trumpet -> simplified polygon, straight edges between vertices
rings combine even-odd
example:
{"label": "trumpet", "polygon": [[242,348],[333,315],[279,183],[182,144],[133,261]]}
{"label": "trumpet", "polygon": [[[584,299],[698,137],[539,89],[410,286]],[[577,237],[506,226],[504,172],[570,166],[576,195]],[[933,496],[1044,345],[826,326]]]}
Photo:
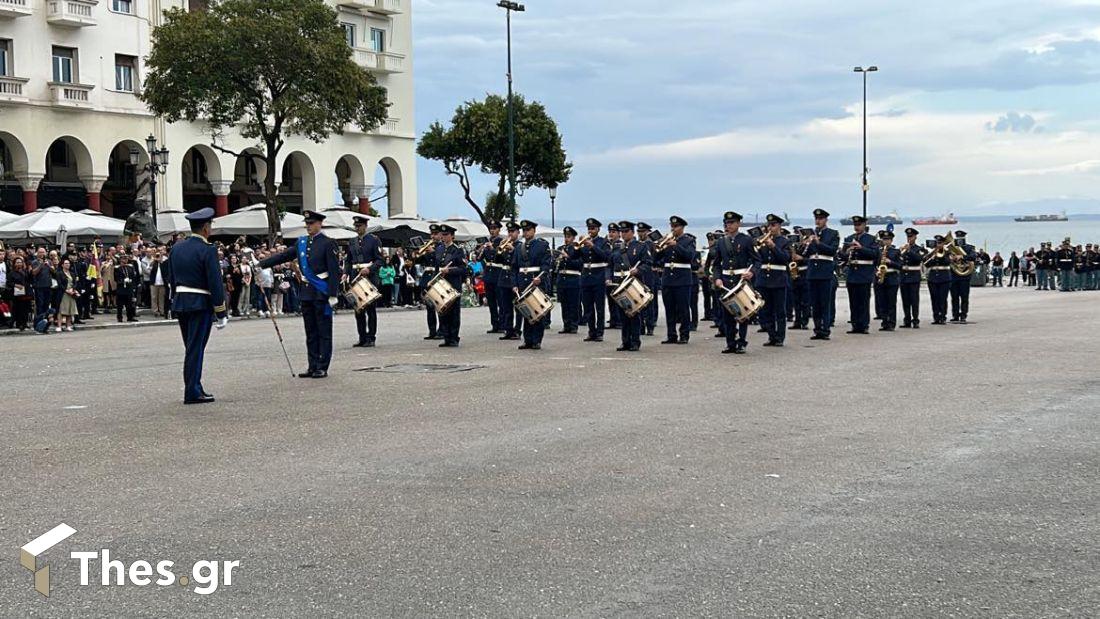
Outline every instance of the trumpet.
{"label": "trumpet", "polygon": [[413,255],[413,259],[418,259],[423,257],[434,251],[435,248],[439,241],[432,239],[427,242],[415,251]]}
{"label": "trumpet", "polygon": [[498,252],[502,252],[506,253],[511,251],[514,249],[515,241],[510,237],[509,237],[501,241],[497,248]]}
{"label": "trumpet", "polygon": [[656,244],[654,248],[654,252],[659,252],[663,251],[671,246],[677,240],[673,233],[670,233],[664,237]]}
{"label": "trumpet", "polygon": [[754,244],[754,248],[759,251],[764,248],[768,240],[772,238],[775,235],[769,230],[762,236],[756,240]]}

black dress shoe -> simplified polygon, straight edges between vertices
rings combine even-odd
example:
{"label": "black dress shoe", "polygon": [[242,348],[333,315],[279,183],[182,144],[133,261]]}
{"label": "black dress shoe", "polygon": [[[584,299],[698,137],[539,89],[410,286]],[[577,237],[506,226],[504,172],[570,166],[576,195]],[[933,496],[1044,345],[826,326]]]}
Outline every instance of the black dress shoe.
{"label": "black dress shoe", "polygon": [[497,329],[491,329],[486,331],[486,334],[497,334],[502,333],[502,331]]}
{"label": "black dress shoe", "polygon": [[528,350],[533,348],[533,345],[525,344],[518,346],[518,350]]}
{"label": "black dress shoe", "polygon": [[311,369],[304,372],[299,373],[297,376],[300,378],[312,378],[313,374],[314,374],[314,370]]}
{"label": "black dress shoe", "polygon": [[647,329],[645,333],[645,335],[649,336],[653,336],[654,334],[654,330],[652,329]]}
{"label": "black dress shoe", "polygon": [[735,347],[733,352],[735,353],[733,354],[746,354],[746,348],[744,344],[742,344]]}
{"label": "black dress shoe", "polygon": [[324,378],[328,377],[327,371],[323,370],[316,370],[311,374],[311,378],[317,379]]}
{"label": "black dress shoe", "polygon": [[437,336],[435,334],[431,334],[429,335],[424,337],[423,340],[433,340],[437,339]]}
{"label": "black dress shoe", "polygon": [[640,351],[640,346],[630,346],[632,347],[628,348],[628,351],[632,352],[636,352]]}
{"label": "black dress shoe", "polygon": [[354,344],[353,343],[353,347],[364,347],[368,344],[365,343],[367,342],[361,341]]}
{"label": "black dress shoe", "polygon": [[891,332],[895,330],[894,327],[890,326],[880,326],[879,331],[887,332]]}
{"label": "black dress shoe", "polygon": [[767,329],[762,327],[757,330],[757,333],[766,333],[767,331]]}
{"label": "black dress shoe", "polygon": [[912,325],[908,323],[902,325],[898,328],[903,328],[907,329],[912,328]]}
{"label": "black dress shoe", "polygon": [[530,346],[530,350],[536,350],[534,351],[541,350],[541,345],[539,344],[534,344]]}
{"label": "black dress shoe", "polygon": [[914,329],[918,329],[921,327],[917,324],[915,324],[911,327]]}
{"label": "black dress shoe", "polygon": [[375,347],[375,340],[369,340],[362,345],[366,348]]}
{"label": "black dress shoe", "polygon": [[184,402],[185,405],[211,403],[215,402],[215,398],[212,395],[204,394],[199,397],[194,399],[185,399]]}
{"label": "black dress shoe", "polygon": [[672,339],[668,339],[670,340],[666,340],[659,342],[662,344],[679,344],[678,340]]}
{"label": "black dress shoe", "polygon": [[687,337],[682,337],[677,343],[683,345],[688,344],[689,342],[689,338]]}
{"label": "black dress shoe", "polygon": [[721,351],[722,354],[734,354],[738,351],[736,347],[728,347]]}
{"label": "black dress shoe", "polygon": [[440,344],[439,343],[439,347],[457,347],[459,346],[458,342],[451,342],[445,341]]}
{"label": "black dress shoe", "polygon": [[717,333],[712,337],[719,338],[724,338],[725,336],[725,335],[721,333]]}
{"label": "black dress shoe", "polygon": [[512,334],[508,334],[497,339],[504,341],[519,340],[521,336]]}

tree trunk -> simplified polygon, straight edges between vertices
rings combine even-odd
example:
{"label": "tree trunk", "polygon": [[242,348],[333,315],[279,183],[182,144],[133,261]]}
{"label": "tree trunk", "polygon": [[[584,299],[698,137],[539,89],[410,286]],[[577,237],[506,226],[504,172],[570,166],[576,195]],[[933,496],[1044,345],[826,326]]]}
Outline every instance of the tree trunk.
{"label": "tree trunk", "polygon": [[269,146],[265,162],[267,169],[264,182],[264,188],[268,229],[268,243],[271,248],[277,245],[281,236],[281,222],[278,210],[277,195],[277,187],[275,181],[275,165],[277,153]]}

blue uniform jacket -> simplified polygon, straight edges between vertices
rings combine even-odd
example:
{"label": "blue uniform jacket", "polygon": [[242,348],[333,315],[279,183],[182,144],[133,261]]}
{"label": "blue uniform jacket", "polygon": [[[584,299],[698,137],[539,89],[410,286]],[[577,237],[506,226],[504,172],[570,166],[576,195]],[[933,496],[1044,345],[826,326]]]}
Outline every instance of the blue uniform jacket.
{"label": "blue uniform jacket", "polygon": [[773,239],[774,247],[763,246],[758,252],[760,271],[760,287],[765,288],[786,288],[789,284],[789,272],[787,268],[791,260],[788,239],[782,235]]}
{"label": "blue uniform jacket", "polygon": [[521,292],[529,286],[533,279],[541,274],[540,288],[546,291],[548,286],[550,273],[552,265],[552,258],[549,243],[544,239],[535,238],[516,248],[514,252],[511,267],[515,281],[515,287]]}
{"label": "blue uniform jacket", "polygon": [[[172,312],[210,311],[220,318],[225,316],[227,311],[225,291],[216,247],[199,235],[194,235],[172,246],[167,263],[168,267],[162,277],[173,292],[172,299]],[[179,290],[180,286],[209,292],[209,294],[197,293]]]}
{"label": "blue uniform jacket", "polygon": [[900,283],[900,272],[902,265],[902,258],[900,249],[891,245],[885,252],[886,256],[886,264],[888,268],[888,272],[883,283],[887,286],[898,286]]}
{"label": "blue uniform jacket", "polygon": [[[495,258],[498,264],[505,268],[496,268],[496,286],[508,289],[515,287],[515,279],[513,271],[511,267],[516,249],[514,246],[513,249],[507,251],[495,250]],[[522,241],[519,239],[514,243],[517,245]],[[497,243],[498,248],[500,243]]]}
{"label": "blue uniform jacket", "polygon": [[360,238],[353,239],[349,242],[345,265],[346,272],[349,277],[349,281],[356,278],[361,268],[369,266],[370,272],[370,279],[375,286],[379,285],[378,275],[384,260],[381,249],[381,243],[377,236],[369,233]]}
{"label": "blue uniform jacket", "polygon": [[621,241],[611,245],[611,253],[609,275],[610,281],[617,284],[621,282],[628,274],[623,274],[630,270],[625,255],[625,244]]}
{"label": "blue uniform jacket", "polygon": [[729,272],[752,268],[759,259],[756,252],[752,238],[743,232],[739,232],[734,236],[725,235],[715,243],[712,253],[715,257],[711,262],[711,275],[714,280],[722,279],[725,288],[731,288],[740,280],[741,274],[733,275]]}
{"label": "blue uniform jacket", "polygon": [[558,250],[558,259],[564,254],[565,258],[558,261],[558,289],[564,289],[575,290],[580,288],[581,274],[583,267],[583,262],[580,251],[571,245],[568,245]]}
{"label": "blue uniform jacket", "polygon": [[[854,251],[848,251],[847,247],[857,235],[853,234],[846,237],[844,244],[845,250],[848,254],[847,275],[847,282],[855,284],[872,284],[875,280],[875,274],[876,262],[879,258],[879,251],[876,244],[876,239],[868,233],[858,235],[858,239],[862,247]],[[862,264],[852,264],[858,261]]]}
{"label": "blue uniform jacket", "polygon": [[901,254],[902,272],[900,278],[900,284],[918,284],[921,282],[922,272],[920,268],[923,260],[927,255],[927,249],[918,245],[914,244]]}
{"label": "blue uniform jacket", "polygon": [[[835,274],[835,257],[838,251],[840,243],[840,236],[838,231],[830,228],[819,229],[814,228],[818,239],[811,243],[804,252],[809,268],[806,274],[808,280],[831,280]],[[812,259],[814,255],[833,258],[831,259]]]}
{"label": "blue uniform jacket", "polygon": [[486,285],[497,286],[499,282],[500,274],[500,266],[498,260],[498,252],[497,248],[503,239],[500,235],[489,239],[490,246],[484,249],[480,254],[480,258],[484,265],[484,271],[483,280]]}
{"label": "blue uniform jacket", "polygon": [[451,268],[443,277],[456,291],[461,292],[467,264],[467,255],[464,249],[456,244],[446,245],[441,243],[436,247],[435,256],[435,261],[437,269]]}
{"label": "blue uniform jacket", "polygon": [[325,301],[340,294],[340,276],[342,272],[339,263],[336,243],[321,233],[307,239],[306,248],[303,256],[298,256],[298,245],[297,240],[283,252],[260,261],[260,268],[266,268],[304,258],[315,275],[328,283],[327,295],[320,292],[314,286],[304,279],[300,287],[299,299],[303,301]]}
{"label": "blue uniform jacket", "polygon": [[[579,250],[582,266],[582,279],[581,283],[582,287],[598,286],[603,287],[610,278],[610,272],[611,248],[605,237],[597,237],[593,239],[593,248],[583,247]],[[601,267],[590,268],[586,265],[600,265],[605,265]]]}
{"label": "blue uniform jacket", "polygon": [[696,238],[686,233],[676,239],[673,245],[658,254],[657,262],[662,264],[663,268],[662,287],[690,286],[693,282],[692,267],[696,254]]}
{"label": "blue uniform jacket", "polygon": [[949,255],[945,252],[943,256],[930,258],[926,265],[929,269],[927,279],[930,284],[943,284],[950,283],[952,276]]}
{"label": "blue uniform jacket", "polygon": [[652,256],[648,244],[637,239],[634,239],[626,244],[622,253],[625,266],[627,271],[637,268],[638,273],[637,277],[645,285],[647,278],[652,277]]}

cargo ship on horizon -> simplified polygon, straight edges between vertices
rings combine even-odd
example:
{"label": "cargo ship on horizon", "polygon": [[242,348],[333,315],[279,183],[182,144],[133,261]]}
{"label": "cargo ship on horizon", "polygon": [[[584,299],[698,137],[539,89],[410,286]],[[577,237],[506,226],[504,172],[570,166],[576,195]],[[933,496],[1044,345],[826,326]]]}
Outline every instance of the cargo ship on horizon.
{"label": "cargo ship on horizon", "polygon": [[954,225],[959,222],[952,212],[945,215],[940,217],[915,218],[911,221],[915,225],[933,226],[938,225]]}
{"label": "cargo ship on horizon", "polygon": [[[886,215],[867,215],[867,223],[870,225],[885,225],[892,224],[896,225],[904,223],[902,219],[895,211],[893,211]],[[841,225],[849,226],[853,224],[851,217],[846,217],[841,219]]]}
{"label": "cargo ship on horizon", "polygon": [[1013,221],[1020,222],[1064,222],[1069,221],[1068,217],[1064,212],[1060,214],[1026,215],[1017,217]]}

